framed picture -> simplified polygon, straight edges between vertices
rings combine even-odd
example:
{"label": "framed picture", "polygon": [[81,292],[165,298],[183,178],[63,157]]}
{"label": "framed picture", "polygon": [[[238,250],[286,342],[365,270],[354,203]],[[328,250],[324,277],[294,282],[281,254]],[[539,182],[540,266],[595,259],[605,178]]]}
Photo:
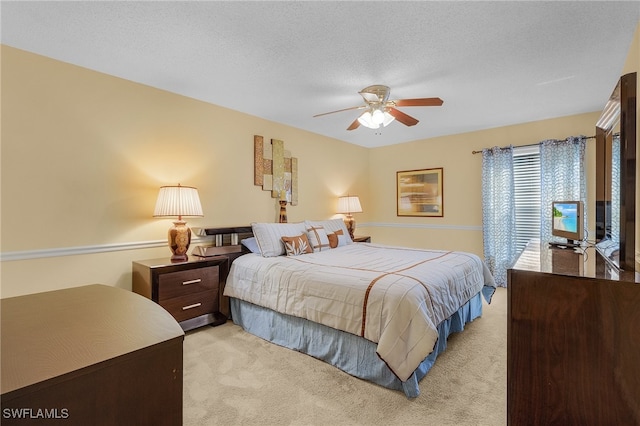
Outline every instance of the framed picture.
{"label": "framed picture", "polygon": [[443,217],[443,168],[434,168],[432,169],[401,171],[397,171],[397,216]]}

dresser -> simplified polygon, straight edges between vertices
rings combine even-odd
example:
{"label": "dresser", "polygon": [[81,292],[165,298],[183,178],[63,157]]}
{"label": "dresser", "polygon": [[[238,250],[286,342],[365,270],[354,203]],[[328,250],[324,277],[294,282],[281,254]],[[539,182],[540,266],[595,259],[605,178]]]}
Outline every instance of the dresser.
{"label": "dresser", "polygon": [[508,274],[507,413],[508,424],[513,426],[534,425],[640,425],[640,280],[637,273],[614,270],[592,247],[580,253],[570,249],[550,248],[535,241],[529,244]]}
{"label": "dresser", "polygon": [[229,261],[227,256],[216,256],[204,258],[191,255],[187,261],[175,263],[168,258],[164,258],[136,261],[132,263],[132,290],[156,302],[170,313],[185,331],[206,325],[218,325],[226,322],[227,317],[220,312],[220,301],[222,285],[228,272]]}
{"label": "dresser", "polygon": [[103,285],[90,285],[79,287],[10,298],[1,299],[1,425],[49,424],[90,425],[182,425],[183,349],[184,332],[167,312],[156,304],[127,290]]}

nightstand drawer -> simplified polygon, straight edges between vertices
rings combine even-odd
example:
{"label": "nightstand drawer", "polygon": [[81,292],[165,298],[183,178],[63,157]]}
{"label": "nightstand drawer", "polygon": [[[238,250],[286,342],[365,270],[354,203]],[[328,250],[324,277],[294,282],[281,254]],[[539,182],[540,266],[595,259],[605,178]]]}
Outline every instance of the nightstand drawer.
{"label": "nightstand drawer", "polygon": [[160,305],[166,309],[178,322],[182,321],[215,311],[217,308],[218,290],[212,290],[195,293],[162,301],[160,301]]}
{"label": "nightstand drawer", "polygon": [[173,262],[167,258],[161,258],[136,261],[132,262],[132,291],[150,299],[159,304],[177,320],[184,331],[207,325],[220,325],[227,321],[227,317],[220,312],[220,294],[228,269],[229,260],[227,256],[216,256],[205,258],[193,256],[184,262]]}
{"label": "nightstand drawer", "polygon": [[158,298],[160,302],[170,299],[209,290],[213,290],[217,292],[219,281],[219,266],[209,266],[211,267],[198,268],[168,273],[159,274]]}

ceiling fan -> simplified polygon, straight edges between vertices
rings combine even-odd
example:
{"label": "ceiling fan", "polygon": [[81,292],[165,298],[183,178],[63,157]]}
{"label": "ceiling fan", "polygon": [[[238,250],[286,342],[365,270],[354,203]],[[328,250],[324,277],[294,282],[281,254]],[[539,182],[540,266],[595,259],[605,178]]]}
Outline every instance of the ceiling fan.
{"label": "ceiling fan", "polygon": [[358,118],[351,123],[347,130],[353,130],[363,125],[369,128],[376,129],[381,126],[385,127],[393,121],[397,120],[407,126],[412,126],[418,123],[418,120],[397,109],[396,107],[423,106],[441,106],[444,102],[439,98],[425,98],[394,100],[389,100],[390,90],[389,86],[379,85],[373,85],[365,88],[358,92],[364,99],[365,105],[348,108],[315,115],[313,117],[318,117],[334,113],[352,110],[366,109]]}

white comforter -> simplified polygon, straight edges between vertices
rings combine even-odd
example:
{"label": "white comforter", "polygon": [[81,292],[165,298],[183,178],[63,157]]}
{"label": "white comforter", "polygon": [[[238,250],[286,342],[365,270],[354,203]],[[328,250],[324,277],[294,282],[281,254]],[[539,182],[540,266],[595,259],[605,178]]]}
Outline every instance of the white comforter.
{"label": "white comforter", "polygon": [[233,261],[224,294],[286,314],[300,317],[363,337],[377,344],[377,353],[401,381],[406,381],[419,364],[433,350],[438,335],[436,327],[486,286],[492,288],[484,295],[488,303],[495,284],[487,268],[478,256],[468,253],[425,250],[359,243],[316,253],[290,257],[282,256],[265,258],[256,254],[245,255]]}

